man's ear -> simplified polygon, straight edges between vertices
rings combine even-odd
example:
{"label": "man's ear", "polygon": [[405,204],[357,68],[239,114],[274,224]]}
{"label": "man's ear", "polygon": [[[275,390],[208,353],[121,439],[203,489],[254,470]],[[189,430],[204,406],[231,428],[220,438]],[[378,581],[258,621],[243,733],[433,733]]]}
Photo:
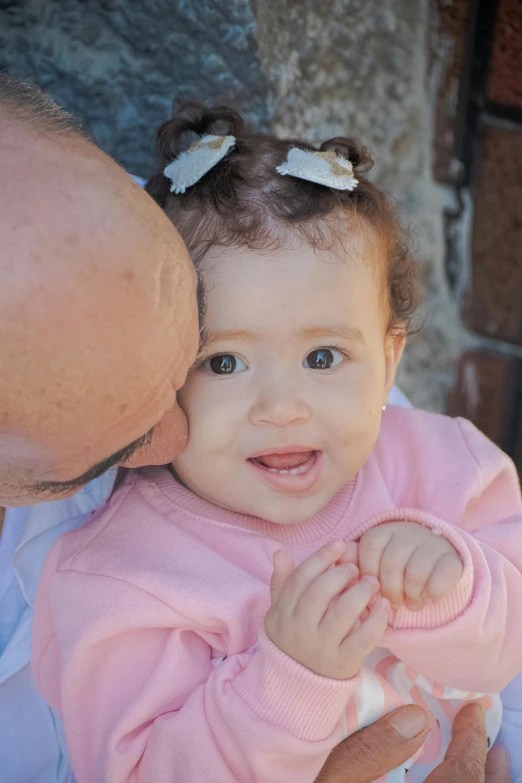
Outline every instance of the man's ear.
{"label": "man's ear", "polygon": [[406,344],[406,333],[403,330],[391,332],[385,336],[385,393],[384,404],[386,402],[388,395],[395,381],[397,370],[401,360]]}

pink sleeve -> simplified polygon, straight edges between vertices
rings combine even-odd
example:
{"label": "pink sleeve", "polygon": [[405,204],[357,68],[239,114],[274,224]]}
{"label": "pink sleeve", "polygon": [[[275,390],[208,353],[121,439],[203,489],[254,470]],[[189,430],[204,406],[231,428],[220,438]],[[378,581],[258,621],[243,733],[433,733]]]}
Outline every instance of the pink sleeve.
{"label": "pink sleeve", "polygon": [[444,599],[418,612],[412,612],[404,608],[396,612],[383,642],[397,657],[432,681],[465,690],[492,693],[499,691],[522,669],[522,507],[518,475],[511,460],[466,420],[458,423],[477,469],[477,482],[469,488],[463,515],[458,526],[414,509],[399,509],[369,521],[367,528],[400,518],[424,524],[450,540],[460,554],[464,567],[462,578],[454,591]]}
{"label": "pink sleeve", "polygon": [[69,571],[51,574],[47,570],[39,590],[33,647],[34,678],[44,697],[62,714],[72,765],[78,782],[107,781],[114,783],[198,783],[202,781],[225,783],[313,783],[330,750],[343,738],[344,712],[359,679],[340,681],[319,677],[286,656],[262,634],[258,646],[248,653],[231,655],[214,667],[210,647],[191,621],[153,596],[128,583],[108,577]]}

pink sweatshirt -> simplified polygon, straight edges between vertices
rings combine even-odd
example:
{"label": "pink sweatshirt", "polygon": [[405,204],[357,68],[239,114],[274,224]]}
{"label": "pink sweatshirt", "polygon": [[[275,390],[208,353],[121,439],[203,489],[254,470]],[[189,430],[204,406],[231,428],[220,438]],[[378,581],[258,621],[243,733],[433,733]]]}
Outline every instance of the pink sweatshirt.
{"label": "pink sweatshirt", "polygon": [[[435,730],[456,703],[446,701],[464,691],[495,693],[522,670],[522,507],[517,475],[511,461],[469,423],[419,411],[390,408],[384,415],[379,441],[362,471],[319,513],[305,524],[280,526],[215,507],[181,487],[165,468],[149,468],[130,474],[104,511],[82,528],[63,535],[51,551],[43,571],[36,606],[33,649],[34,675],[42,695],[63,717],[72,764],[79,783],[312,783],[332,748],[350,732],[402,700],[429,704]],[[357,540],[365,530],[389,520],[414,520],[446,536],[459,551],[464,565],[462,579],[452,594],[419,612],[398,609],[383,641],[387,650],[376,651],[357,677],[343,682],[315,675],[280,651],[263,633],[263,619],[268,607],[273,552],[283,546],[292,550],[297,563],[334,537]],[[442,755],[448,738],[443,725],[410,773],[412,780],[422,779]]]}

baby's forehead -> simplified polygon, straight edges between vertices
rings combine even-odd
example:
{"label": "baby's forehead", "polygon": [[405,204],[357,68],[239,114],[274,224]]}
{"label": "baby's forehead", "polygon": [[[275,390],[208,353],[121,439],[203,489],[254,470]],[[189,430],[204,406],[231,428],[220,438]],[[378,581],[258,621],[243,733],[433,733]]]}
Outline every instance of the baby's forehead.
{"label": "baby's forehead", "polygon": [[292,247],[281,247],[269,253],[243,248],[222,248],[206,256],[200,270],[203,279],[204,299],[202,312],[206,334],[246,335],[262,334],[276,339],[327,328],[332,325],[353,327],[364,314],[380,319],[380,292],[373,273],[373,266],[363,255],[364,245],[350,245],[350,253],[341,258],[337,251],[319,249],[303,242]]}
{"label": "baby's forehead", "polygon": [[361,269],[367,270],[373,265],[385,265],[387,252],[383,238],[376,229],[367,222],[356,215],[346,216],[344,213],[340,215],[331,215],[319,221],[311,221],[295,226],[285,226],[271,225],[262,236],[222,244],[218,243],[210,244],[200,255],[196,266],[203,272],[219,275],[223,264],[243,264],[256,262],[261,265],[269,263],[272,257],[283,261],[285,257],[292,258],[298,256],[309,257],[311,253],[316,260],[328,263],[362,263]]}

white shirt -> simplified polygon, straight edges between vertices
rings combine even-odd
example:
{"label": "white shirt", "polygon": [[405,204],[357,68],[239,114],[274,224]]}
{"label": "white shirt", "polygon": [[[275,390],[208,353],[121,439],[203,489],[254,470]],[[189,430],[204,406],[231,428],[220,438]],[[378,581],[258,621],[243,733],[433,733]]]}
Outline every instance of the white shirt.
{"label": "white shirt", "polygon": [[95,509],[103,505],[112,491],[116,470],[112,469],[82,489],[71,498],[29,507],[6,509],[0,545],[0,783],[71,783],[73,779],[66,753],[60,721],[37,692],[32,680],[30,667],[33,608],[40,572],[49,549],[61,534],[80,526]]}

